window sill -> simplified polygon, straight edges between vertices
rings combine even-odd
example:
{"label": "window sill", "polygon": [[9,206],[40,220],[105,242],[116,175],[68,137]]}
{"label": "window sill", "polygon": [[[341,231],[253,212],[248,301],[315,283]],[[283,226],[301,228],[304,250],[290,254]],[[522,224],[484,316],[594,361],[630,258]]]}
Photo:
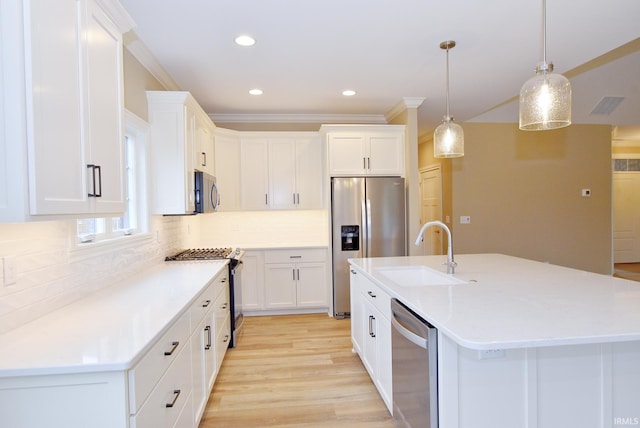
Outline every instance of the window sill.
{"label": "window sill", "polygon": [[70,261],[73,262],[95,257],[119,250],[151,243],[154,236],[150,233],[140,233],[140,234],[116,237],[111,239],[107,239],[95,242],[82,243],[74,242],[70,252]]}

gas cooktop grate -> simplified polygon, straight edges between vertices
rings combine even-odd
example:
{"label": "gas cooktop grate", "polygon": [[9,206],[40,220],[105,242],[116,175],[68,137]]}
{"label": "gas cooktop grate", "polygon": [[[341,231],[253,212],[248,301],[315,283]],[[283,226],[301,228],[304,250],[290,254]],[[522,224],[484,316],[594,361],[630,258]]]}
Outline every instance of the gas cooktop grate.
{"label": "gas cooktop grate", "polygon": [[204,248],[202,249],[189,249],[181,251],[171,256],[166,257],[164,261],[196,260],[208,260],[223,259],[227,258],[234,251],[230,248]]}

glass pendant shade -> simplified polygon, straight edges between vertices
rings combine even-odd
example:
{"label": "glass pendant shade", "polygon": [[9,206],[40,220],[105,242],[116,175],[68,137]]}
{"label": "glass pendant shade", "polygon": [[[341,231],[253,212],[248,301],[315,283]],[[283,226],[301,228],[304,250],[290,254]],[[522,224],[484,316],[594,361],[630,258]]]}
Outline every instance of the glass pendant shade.
{"label": "glass pendant shade", "polygon": [[571,86],[569,80],[564,76],[543,71],[537,71],[536,75],[525,82],[520,91],[519,114],[519,126],[521,130],[547,130],[569,126],[571,122]]}
{"label": "glass pendant shade", "polygon": [[435,129],[434,136],[434,157],[439,158],[452,158],[464,156],[464,139],[463,130],[461,126],[453,122],[453,118],[445,118],[444,122]]}
{"label": "glass pendant shade", "polygon": [[453,118],[450,114],[449,103],[449,50],[456,46],[456,42],[448,40],[440,43],[440,48],[446,50],[446,112],[443,123],[436,128],[434,132],[434,158],[454,158],[464,156],[464,136],[462,127],[454,122]]}

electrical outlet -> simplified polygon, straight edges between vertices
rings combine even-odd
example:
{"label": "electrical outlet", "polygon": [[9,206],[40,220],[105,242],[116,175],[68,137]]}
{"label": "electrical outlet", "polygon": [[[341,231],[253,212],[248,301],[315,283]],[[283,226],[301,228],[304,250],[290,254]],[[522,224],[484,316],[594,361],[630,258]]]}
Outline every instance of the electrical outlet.
{"label": "electrical outlet", "polygon": [[479,350],[478,353],[478,357],[480,360],[491,359],[497,359],[504,358],[505,356],[505,350],[503,349],[490,349],[488,350]]}
{"label": "electrical outlet", "polygon": [[469,216],[460,216],[460,224],[470,224],[471,222],[471,217]]}
{"label": "electrical outlet", "polygon": [[15,260],[13,257],[6,256],[2,258],[2,262],[3,282],[5,286],[15,285],[17,281],[17,273],[16,269]]}

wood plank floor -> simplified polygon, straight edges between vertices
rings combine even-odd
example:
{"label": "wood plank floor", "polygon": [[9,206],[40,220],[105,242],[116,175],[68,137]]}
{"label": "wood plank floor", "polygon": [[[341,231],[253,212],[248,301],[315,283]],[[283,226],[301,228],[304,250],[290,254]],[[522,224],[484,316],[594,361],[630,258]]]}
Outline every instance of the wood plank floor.
{"label": "wood plank floor", "polygon": [[340,426],[382,428],[394,427],[393,421],[358,356],[351,351],[350,330],[350,320],[337,320],[323,314],[305,315],[250,317],[246,318],[237,347],[227,352],[200,424],[200,428],[227,427],[331,427]]}

